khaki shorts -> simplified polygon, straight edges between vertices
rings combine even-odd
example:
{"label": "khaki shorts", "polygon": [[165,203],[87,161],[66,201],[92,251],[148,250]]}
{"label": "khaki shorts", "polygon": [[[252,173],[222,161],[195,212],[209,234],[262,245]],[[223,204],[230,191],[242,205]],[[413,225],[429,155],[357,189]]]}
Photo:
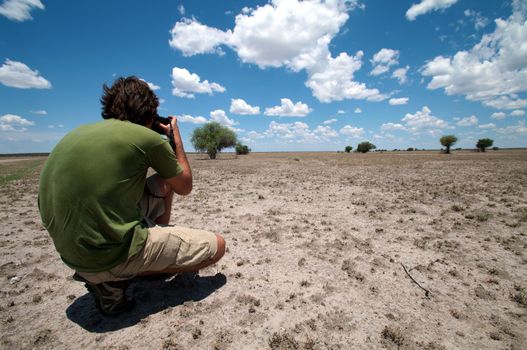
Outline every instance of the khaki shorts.
{"label": "khaki shorts", "polygon": [[140,202],[141,211],[145,220],[149,225],[149,233],[143,249],[123,263],[107,271],[94,273],[78,272],[83,278],[95,284],[110,281],[129,279],[145,272],[154,272],[172,268],[194,266],[211,259],[217,254],[217,239],[214,233],[207,231],[176,226],[164,225],[155,225],[154,220],[164,213],[164,199],[159,197],[159,192],[151,176],[147,181],[148,191],[146,190]]}

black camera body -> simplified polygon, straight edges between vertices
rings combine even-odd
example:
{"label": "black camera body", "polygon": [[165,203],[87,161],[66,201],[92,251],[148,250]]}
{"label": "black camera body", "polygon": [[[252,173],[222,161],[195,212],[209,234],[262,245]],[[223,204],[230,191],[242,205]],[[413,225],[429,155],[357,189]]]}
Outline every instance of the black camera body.
{"label": "black camera body", "polygon": [[169,125],[171,123],[171,119],[166,117],[163,117],[157,114],[154,117],[154,121],[152,125],[152,130],[155,131],[160,134],[164,135],[166,133],[165,132],[160,126],[159,128],[159,124],[165,125]]}
{"label": "black camera body", "polygon": [[[166,135],[165,130],[164,130],[158,125],[170,125],[171,123],[171,118],[161,116],[156,113],[154,117],[154,121],[152,125],[152,130],[162,135]],[[172,148],[175,150],[176,146],[175,142],[174,141],[174,137],[172,128],[170,128],[170,133],[168,136],[168,140]]]}

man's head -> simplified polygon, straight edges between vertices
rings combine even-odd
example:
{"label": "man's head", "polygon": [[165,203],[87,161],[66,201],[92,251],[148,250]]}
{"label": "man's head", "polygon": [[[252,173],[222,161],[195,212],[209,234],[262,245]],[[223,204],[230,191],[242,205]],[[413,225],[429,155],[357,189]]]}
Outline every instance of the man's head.
{"label": "man's head", "polygon": [[130,76],[125,78],[121,77],[115,80],[114,84],[109,88],[105,83],[103,86],[103,95],[101,99],[102,107],[102,118],[107,119],[112,118],[122,120],[127,120],[131,122],[145,126],[149,126],[152,124],[154,117],[157,113],[157,108],[159,104],[157,96],[152,92],[147,83],[134,76]]}

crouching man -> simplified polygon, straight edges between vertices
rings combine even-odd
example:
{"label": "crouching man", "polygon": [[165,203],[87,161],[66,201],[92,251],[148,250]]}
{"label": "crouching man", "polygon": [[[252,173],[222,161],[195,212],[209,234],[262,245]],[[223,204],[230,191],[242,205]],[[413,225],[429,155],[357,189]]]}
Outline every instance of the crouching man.
{"label": "crouching man", "polygon": [[[136,276],[156,274],[174,274],[184,272],[195,272],[220,260],[225,252],[225,240],[220,236],[207,231],[168,225],[170,217],[173,194],[186,195],[192,191],[192,174],[183,146],[176,118],[172,118],[170,124],[164,125],[156,121],[158,99],[145,82],[135,77],[117,78],[111,87],[103,85],[102,108],[103,121],[79,127],[68,134],[58,143],[49,156],[41,174],[38,201],[42,222],[50,234],[57,250],[65,264],[76,271],[73,278],[84,282],[95,298],[97,307],[105,314],[112,315],[128,310],[133,306],[133,301],[125,296],[127,281]],[[148,167],[155,169],[156,174],[147,178]],[[159,133],[164,133],[172,142],[163,139]]]}

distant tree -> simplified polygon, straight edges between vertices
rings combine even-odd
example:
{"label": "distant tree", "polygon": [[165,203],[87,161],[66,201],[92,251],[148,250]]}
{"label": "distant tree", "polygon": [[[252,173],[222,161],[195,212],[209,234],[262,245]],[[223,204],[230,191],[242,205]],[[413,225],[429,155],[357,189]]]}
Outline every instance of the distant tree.
{"label": "distant tree", "polygon": [[494,146],[496,147],[492,147],[492,150],[497,150],[500,148],[498,147]]}
{"label": "distant tree", "polygon": [[376,149],[376,146],[373,144],[367,141],[365,141],[360,143],[359,143],[356,150],[357,152],[366,153],[370,151],[371,150]]}
{"label": "distant tree", "polygon": [[200,152],[206,152],[209,156],[210,159],[215,159],[218,152],[225,148],[229,148],[235,146],[237,142],[237,136],[232,130],[216,122],[210,122],[194,130],[191,138],[191,142],[195,149]]}
{"label": "distant tree", "polygon": [[450,147],[455,144],[458,140],[456,136],[452,135],[441,136],[440,141],[441,145],[445,146],[446,148],[446,154],[450,154]]}
{"label": "distant tree", "polygon": [[353,147],[351,146],[346,146],[345,148],[345,152],[348,153],[350,153],[352,151]]}
{"label": "distant tree", "polygon": [[485,149],[492,146],[493,144],[493,140],[489,138],[482,138],[484,139],[479,139],[476,145],[476,147],[480,149],[483,152],[485,152]]}
{"label": "distant tree", "polygon": [[242,143],[237,143],[235,147],[236,154],[241,155],[246,155],[250,153],[251,149],[246,145],[240,144]]}
{"label": "distant tree", "polygon": [[406,149],[408,150],[406,151],[414,151],[414,148],[410,147]]}

